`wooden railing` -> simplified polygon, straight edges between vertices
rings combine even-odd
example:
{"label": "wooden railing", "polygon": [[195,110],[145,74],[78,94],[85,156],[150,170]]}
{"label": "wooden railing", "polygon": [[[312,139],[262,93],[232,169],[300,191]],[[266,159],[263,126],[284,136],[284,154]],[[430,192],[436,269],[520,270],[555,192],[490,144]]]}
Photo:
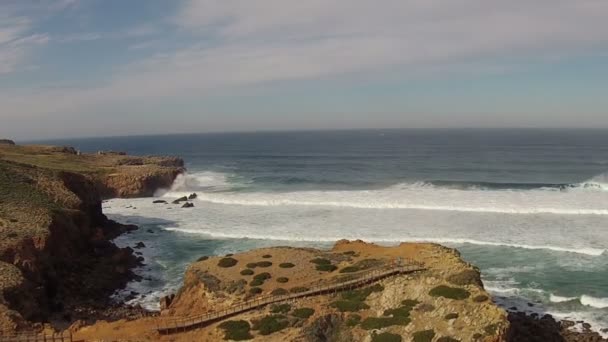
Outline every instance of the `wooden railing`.
{"label": "wooden railing", "polygon": [[68,331],[69,332],[54,333],[50,334],[24,333],[13,335],[0,335],[0,342],[75,342],[72,337],[72,333]]}
{"label": "wooden railing", "polygon": [[157,322],[157,331],[161,334],[170,334],[180,332],[184,332],[204,326],[214,322],[271,304],[290,301],[296,299],[316,295],[327,294],[354,289],[380,280],[394,275],[417,272],[425,269],[422,264],[414,261],[410,261],[405,265],[393,265],[369,271],[360,276],[355,279],[333,284],[315,286],[308,290],[303,292],[281,295],[275,295],[261,296],[232,306],[222,310],[211,312],[196,316],[188,317],[167,319],[159,318]]}

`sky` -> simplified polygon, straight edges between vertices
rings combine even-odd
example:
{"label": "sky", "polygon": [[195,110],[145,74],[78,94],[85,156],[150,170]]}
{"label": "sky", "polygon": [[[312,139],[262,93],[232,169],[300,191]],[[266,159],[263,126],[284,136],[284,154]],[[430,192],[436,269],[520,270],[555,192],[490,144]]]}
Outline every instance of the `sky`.
{"label": "sky", "polygon": [[235,131],[372,128],[495,127],[608,127],[608,0],[306,0],[0,0],[0,137],[23,139]]}

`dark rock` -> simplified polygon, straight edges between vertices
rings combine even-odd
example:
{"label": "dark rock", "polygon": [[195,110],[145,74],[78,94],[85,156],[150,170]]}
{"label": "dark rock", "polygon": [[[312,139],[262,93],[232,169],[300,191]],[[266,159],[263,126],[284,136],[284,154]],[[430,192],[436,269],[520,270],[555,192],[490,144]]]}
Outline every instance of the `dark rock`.
{"label": "dark rock", "polygon": [[168,204],[168,202],[164,200],[157,200],[153,201],[153,204]]}
{"label": "dark rock", "polygon": [[341,340],[348,341],[354,340],[352,338],[348,338],[348,336],[343,336],[349,332],[341,328],[342,322],[341,316],[337,314],[330,314],[319,317],[304,330],[305,341],[314,342],[325,342],[338,340],[338,336]]}
{"label": "dark rock", "polygon": [[194,204],[192,203],[186,202],[188,203],[183,204],[182,207],[183,208],[190,208],[194,207]]}
{"label": "dark rock", "polygon": [[190,200],[195,199],[197,198],[197,194],[196,193],[192,193],[192,194],[188,196],[189,201]]}
{"label": "dark rock", "polygon": [[139,242],[133,247],[137,249],[144,248],[146,247],[144,243],[143,242]]}
{"label": "dark rock", "polygon": [[170,294],[172,295],[165,296],[160,299],[160,308],[161,310],[165,310],[169,308],[175,297],[175,294]]}
{"label": "dark rock", "polygon": [[149,233],[153,233],[152,234],[155,232],[151,229],[147,229],[148,234]]}
{"label": "dark rock", "polygon": [[172,202],[174,204],[179,204],[181,202],[188,201],[188,198],[185,196],[182,197],[177,199]]}

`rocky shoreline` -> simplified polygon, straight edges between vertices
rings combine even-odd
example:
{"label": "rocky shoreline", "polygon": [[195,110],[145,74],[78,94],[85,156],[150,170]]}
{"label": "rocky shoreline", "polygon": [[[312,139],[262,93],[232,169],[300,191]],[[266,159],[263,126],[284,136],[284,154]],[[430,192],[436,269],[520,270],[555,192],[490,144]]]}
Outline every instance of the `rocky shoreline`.
{"label": "rocky shoreline", "polygon": [[149,196],[159,189],[170,187],[176,176],[184,171],[182,159],[155,157],[133,157],[122,154],[82,154],[71,148],[47,146],[22,146],[0,143],[0,235],[4,238],[0,242],[0,270],[3,276],[0,282],[0,334],[48,329],[64,329],[73,324],[89,324],[100,319],[117,319],[142,317],[149,314],[140,309],[113,304],[110,295],[138,277],[132,270],[142,264],[143,258],[135,254],[132,248],[119,248],[111,241],[118,236],[138,228],[131,225],[125,225],[109,220],[102,212],[102,200],[106,198]]}

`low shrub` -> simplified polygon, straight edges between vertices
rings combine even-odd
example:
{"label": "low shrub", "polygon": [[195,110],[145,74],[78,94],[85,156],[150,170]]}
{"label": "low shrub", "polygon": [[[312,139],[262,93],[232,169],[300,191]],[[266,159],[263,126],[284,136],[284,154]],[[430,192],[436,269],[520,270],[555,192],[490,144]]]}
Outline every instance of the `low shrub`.
{"label": "low shrub", "polygon": [[268,267],[272,266],[272,262],[268,261],[261,261],[256,263],[257,267],[267,268]]}
{"label": "low shrub", "polygon": [[352,273],[360,271],[360,268],[356,266],[348,266],[343,268],[338,272],[343,273]]}
{"label": "low shrub", "polygon": [[309,261],[317,265],[327,265],[331,264],[331,261],[325,258],[315,258],[311,260]]}
{"label": "low shrub", "polygon": [[257,267],[257,263],[250,263],[246,264],[246,267],[252,269]]}
{"label": "low shrub", "polygon": [[413,336],[413,342],[431,342],[435,335],[435,334],[434,330],[422,330],[424,331],[419,331],[414,333]]}
{"label": "low shrub", "polygon": [[246,276],[255,274],[254,273],[254,271],[250,269],[245,269],[241,271],[240,274]]}
{"label": "low shrub", "polygon": [[235,254],[228,253],[230,254],[226,254],[225,257],[231,257]]}
{"label": "low shrub", "polygon": [[377,284],[376,285],[369,287],[364,288],[364,289],[348,291],[341,293],[341,297],[346,300],[358,301],[362,301],[366,300],[369,295],[374,292],[380,292],[384,290],[384,289],[383,285]]}
{"label": "low shrub", "polygon": [[361,319],[361,316],[357,314],[350,314],[347,318],[345,322],[346,325],[350,327],[353,327],[360,323]]}
{"label": "low shrub", "polygon": [[413,308],[414,307],[421,302],[411,299],[405,299],[407,300],[402,300],[401,304],[404,306],[408,306]]}
{"label": "low shrub", "polygon": [[250,325],[247,321],[241,320],[235,321],[228,321],[221,323],[218,327],[224,331],[224,340],[232,340],[236,341],[249,340],[254,337],[250,334]]}
{"label": "low shrub", "polygon": [[348,255],[352,256],[356,254],[356,252],[354,251],[347,251],[343,252],[344,255]]}
{"label": "low shrub", "polygon": [[279,264],[279,267],[282,268],[291,268],[295,267],[295,264],[291,263],[283,263]]}
{"label": "low shrub", "polygon": [[250,288],[249,292],[251,295],[255,295],[260,294],[264,291],[261,288],[257,287],[252,287],[253,288]]}
{"label": "low shrub", "polygon": [[359,301],[342,300],[338,300],[338,301],[332,303],[331,306],[336,308],[341,312],[357,312],[363,310],[369,309],[369,307],[366,303]]}
{"label": "low shrub", "polygon": [[199,258],[198,257],[197,262],[199,262],[204,261],[209,259],[209,256],[203,256]]}
{"label": "low shrub", "polygon": [[495,324],[486,325],[488,326],[484,327],[484,330],[487,334],[492,335],[496,334],[498,332],[499,326],[498,324],[494,323]]}
{"label": "low shrub", "polygon": [[267,258],[265,259],[269,258],[272,258],[272,255],[266,254],[267,255],[263,255],[262,258]]}
{"label": "low shrub", "polygon": [[459,317],[459,314],[457,313],[449,313],[444,316],[445,320],[450,320],[455,319]]}
{"label": "low shrub", "polygon": [[288,313],[291,309],[291,305],[289,304],[279,304],[271,306],[271,310],[269,310],[273,313]]}
{"label": "low shrub", "polygon": [[266,272],[265,272],[258,274],[253,277],[256,280],[260,280],[264,281],[271,278],[272,277],[270,273]]}
{"label": "low shrub", "polygon": [[475,341],[480,340],[483,336],[483,335],[479,333],[475,333],[473,336],[473,338]]}
{"label": "low shrub", "polygon": [[316,266],[316,270],[324,272],[332,272],[336,270],[337,268],[337,266],[329,264],[321,264]]}
{"label": "low shrub", "polygon": [[226,257],[219,260],[218,265],[220,267],[227,268],[235,266],[238,262],[236,259],[230,257]]}
{"label": "low shrub", "polygon": [[278,295],[276,296],[282,295],[286,295],[290,292],[285,289],[281,288],[276,288],[270,293],[273,295]]}
{"label": "low shrub", "polygon": [[489,299],[488,296],[484,295],[478,295],[473,298],[473,301],[479,303],[487,301]]}
{"label": "low shrub", "polygon": [[248,284],[253,287],[254,287],[263,285],[264,281],[265,280],[259,279],[254,279]]}
{"label": "low shrub", "polygon": [[307,319],[314,314],[315,310],[311,308],[297,308],[299,309],[295,309],[292,313],[293,316],[302,319]]}
{"label": "low shrub", "polygon": [[462,300],[467,298],[471,295],[467,290],[460,288],[455,288],[443,285],[441,285],[432,289],[428,294],[435,297],[443,297],[456,300]]}
{"label": "low shrub", "polygon": [[277,282],[282,283],[286,283],[290,280],[286,277],[280,277],[276,279]]}
{"label": "low shrub", "polygon": [[374,334],[373,333],[371,342],[401,342],[403,338],[399,335],[386,332],[378,334]]}
{"label": "low shrub", "polygon": [[260,334],[265,336],[284,329],[288,327],[289,323],[286,316],[280,315],[270,315],[265,317],[258,321],[254,322],[253,329],[259,331]]}
{"label": "low shrub", "polygon": [[454,338],[445,336],[443,337],[438,338],[436,342],[459,342],[461,341]]}
{"label": "low shrub", "polygon": [[292,293],[298,293],[305,292],[309,290],[309,288],[305,287],[294,287],[290,289],[291,294]]}
{"label": "low shrub", "polygon": [[367,330],[380,329],[391,326],[396,325],[406,325],[410,323],[410,318],[408,317],[392,316],[394,317],[369,317],[363,320],[360,324],[361,328]]}

